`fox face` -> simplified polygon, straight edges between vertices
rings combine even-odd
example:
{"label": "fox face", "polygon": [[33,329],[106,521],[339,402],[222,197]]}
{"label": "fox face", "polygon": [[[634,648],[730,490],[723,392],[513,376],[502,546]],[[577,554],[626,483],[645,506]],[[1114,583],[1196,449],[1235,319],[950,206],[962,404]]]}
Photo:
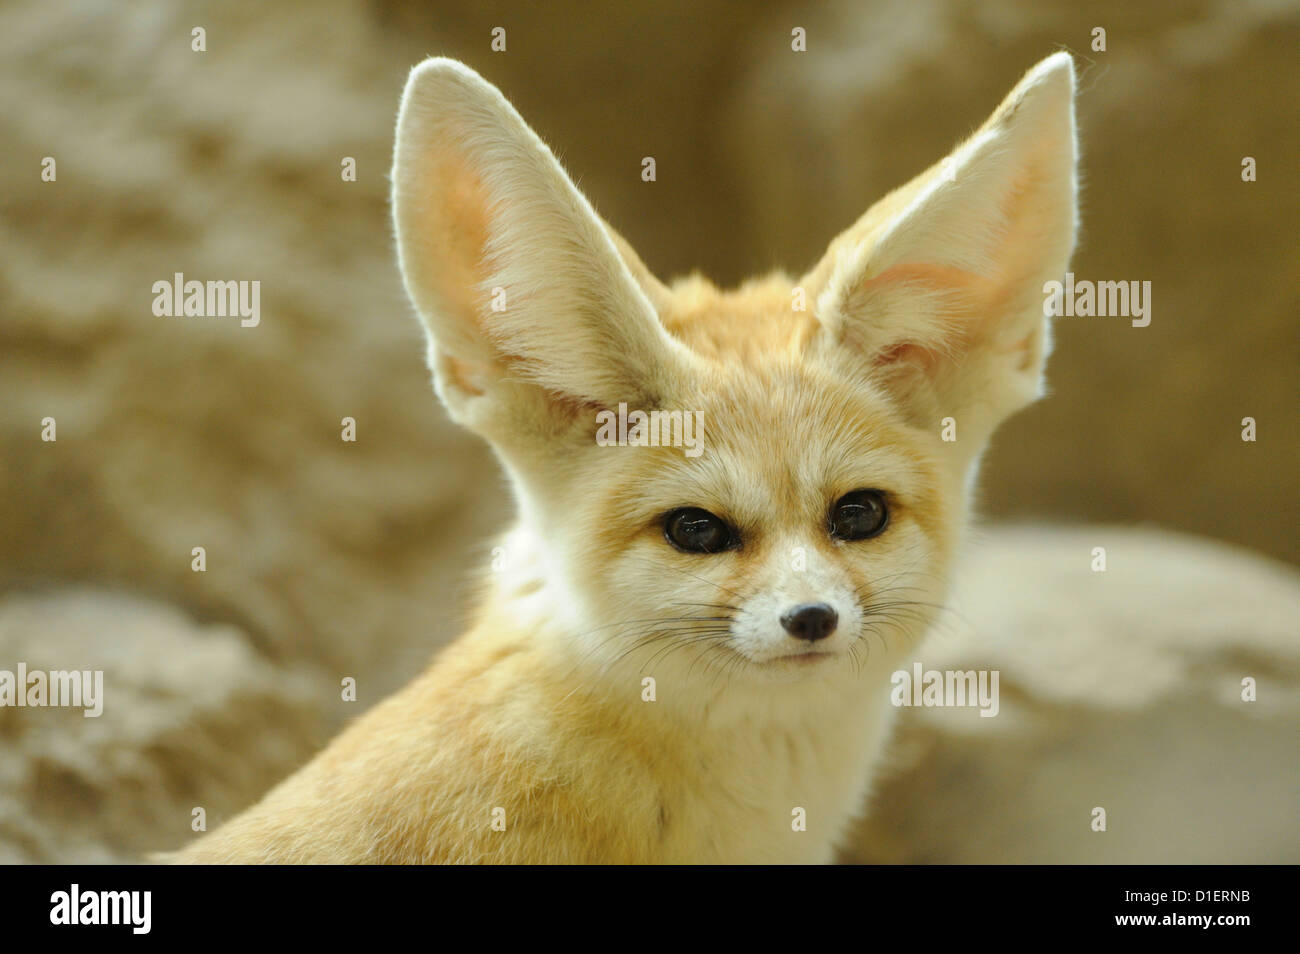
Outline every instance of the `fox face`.
{"label": "fox face", "polygon": [[569,501],[565,527],[548,525],[544,538],[566,554],[569,578],[579,580],[589,609],[578,627],[589,659],[619,660],[659,679],[671,672],[676,685],[695,675],[718,687],[739,681],[789,682],[882,662],[905,644],[897,630],[923,627],[942,594],[937,574],[953,542],[950,512],[957,489],[945,481],[944,461],[869,384],[840,376],[833,362],[777,349],[749,364],[727,359],[682,380],[665,404],[699,414],[702,453],[694,459],[671,447],[595,447],[574,485],[593,489]]}
{"label": "fox face", "polygon": [[882,199],[831,243],[826,255],[799,279],[778,274],[724,291],[697,277],[665,286],[581,195],[549,150],[494,87],[458,62],[434,58],[414,69],[403,97],[393,171],[393,210],[404,282],[426,330],[435,388],[453,418],[490,441],[515,488],[520,522],[507,539],[498,596],[511,604],[512,625],[531,625],[587,671],[670,673],[676,686],[831,686],[889,666],[930,623],[943,601],[947,571],[960,541],[979,457],[998,422],[1039,395],[1050,338],[1041,289],[1066,271],[1076,232],[1074,80],[1070,57],[1059,53],[1032,69],[981,129],[942,162]]}

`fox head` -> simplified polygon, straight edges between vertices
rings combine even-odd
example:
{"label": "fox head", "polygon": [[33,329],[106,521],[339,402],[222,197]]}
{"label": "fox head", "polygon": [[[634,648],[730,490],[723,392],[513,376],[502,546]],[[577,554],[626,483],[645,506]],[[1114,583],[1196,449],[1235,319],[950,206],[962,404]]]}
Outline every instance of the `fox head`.
{"label": "fox head", "polygon": [[1034,66],[981,128],[944,160],[882,199],[835,240],[819,263],[797,281],[777,274],[725,292],[696,277],[667,286],[653,276],[625,240],[597,215],[552,154],[495,87],[455,60],[429,59],[412,70],[401,104],[392,177],[395,226],[404,283],[427,332],[435,388],[453,418],[492,443],[515,488],[520,520],[505,553],[506,596],[541,603],[577,659],[613,665],[777,683],[817,681],[892,663],[940,606],[980,454],[998,422],[1039,395],[1050,342],[1041,289],[1066,271],[1077,231],[1072,60],[1059,53]]}

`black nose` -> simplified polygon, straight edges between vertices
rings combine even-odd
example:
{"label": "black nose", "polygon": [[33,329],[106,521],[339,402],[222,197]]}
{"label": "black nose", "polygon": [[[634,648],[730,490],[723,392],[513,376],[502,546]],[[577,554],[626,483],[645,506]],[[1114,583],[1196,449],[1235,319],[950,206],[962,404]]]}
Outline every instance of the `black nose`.
{"label": "black nose", "polygon": [[809,603],[796,606],[781,617],[781,625],[794,637],[811,641],[815,641],[830,635],[835,630],[838,620],[837,613],[832,607],[824,603]]}

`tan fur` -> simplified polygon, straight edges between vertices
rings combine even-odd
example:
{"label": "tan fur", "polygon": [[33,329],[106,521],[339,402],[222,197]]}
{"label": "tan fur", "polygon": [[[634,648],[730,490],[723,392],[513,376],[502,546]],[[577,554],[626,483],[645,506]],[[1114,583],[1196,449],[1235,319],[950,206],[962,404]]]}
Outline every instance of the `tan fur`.
{"label": "tan fur", "polygon": [[[945,599],[947,570],[960,543],[977,459],[994,425],[1038,393],[1049,339],[1038,286],[1063,272],[1075,238],[1072,70],[1062,54],[1035,67],[982,129],[952,157],[872,208],[804,279],[775,275],[723,292],[697,276],[664,287],[578,193],[554,158],[498,92],[462,65],[435,59],[415,68],[404,97],[394,167],[394,215],[406,285],[427,329],[435,385],[453,417],[491,441],[514,485],[520,518],[503,540],[504,565],[486,581],[476,624],[410,685],[363,716],[308,765],[241,816],[181,853],[185,862],[825,862],[863,802],[891,720],[887,679]],[[690,458],[677,447],[596,447],[594,413],[618,405],[700,413],[706,452]],[[685,505],[710,510],[740,533],[740,548],[717,554],[682,553],[664,541],[664,514]],[[846,543],[827,534],[827,512],[842,495],[867,487],[887,492],[891,523],[878,537]],[[776,625],[783,607],[810,600],[831,600],[841,619],[820,660],[790,661],[804,647]],[[940,441],[941,417],[958,420],[958,442]],[[488,304],[504,289],[506,308]]]}

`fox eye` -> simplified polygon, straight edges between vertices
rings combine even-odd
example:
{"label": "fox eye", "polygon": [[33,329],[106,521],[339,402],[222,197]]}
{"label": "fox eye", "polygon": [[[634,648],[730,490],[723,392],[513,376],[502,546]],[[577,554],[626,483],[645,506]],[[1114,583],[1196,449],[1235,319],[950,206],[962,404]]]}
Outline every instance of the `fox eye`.
{"label": "fox eye", "polygon": [[883,531],[888,523],[889,513],[883,492],[873,490],[857,490],[845,495],[833,506],[829,520],[829,531],[832,537],[848,541],[866,539],[877,535]]}
{"label": "fox eye", "polygon": [[738,542],[736,535],[726,522],[706,510],[691,507],[676,509],[668,514],[665,521],[665,536],[672,545],[683,551],[697,553],[716,553],[735,547]]}

